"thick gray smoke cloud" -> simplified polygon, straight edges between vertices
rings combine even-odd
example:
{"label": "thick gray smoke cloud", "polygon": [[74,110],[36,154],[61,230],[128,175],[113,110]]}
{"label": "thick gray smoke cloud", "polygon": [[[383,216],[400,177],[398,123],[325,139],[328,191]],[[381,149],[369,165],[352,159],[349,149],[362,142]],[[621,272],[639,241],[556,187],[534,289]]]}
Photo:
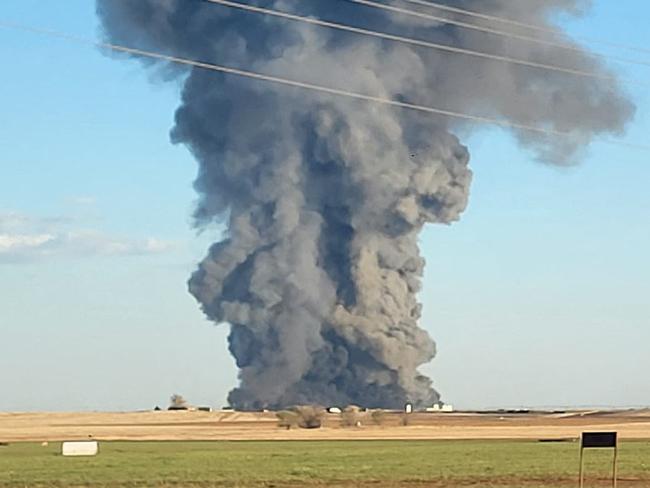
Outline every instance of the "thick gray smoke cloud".
{"label": "thick gray smoke cloud", "polygon": [[[184,84],[172,139],[187,146],[199,162],[197,222],[226,221],[228,230],[224,239],[214,245],[191,278],[188,286],[212,321],[231,323],[230,348],[240,369],[240,386],[230,394],[231,404],[244,409],[308,403],[400,407],[406,400],[424,405],[440,398],[417,368],[433,358],[436,346],[418,324],[421,308],[417,300],[424,264],[418,249],[418,235],[426,223],[452,223],[467,205],[471,176],[468,152],[453,133],[463,129],[456,121],[194,69],[164,68],[164,76],[180,77]],[[545,138],[517,132],[518,141],[536,151],[539,158],[562,164],[574,162],[581,148],[596,134],[621,131],[634,111],[615,82],[596,80],[408,46],[233,10],[195,0],[96,0],[106,37],[112,42],[410,102],[495,117],[571,133],[570,138]],[[606,68],[587,52],[574,52],[480,33],[360,6],[343,0],[248,0],[248,3],[472,49],[607,74]],[[562,10],[577,13],[585,5],[577,0],[446,0],[449,5],[545,24],[548,15]],[[571,42],[559,33],[556,40]]]}

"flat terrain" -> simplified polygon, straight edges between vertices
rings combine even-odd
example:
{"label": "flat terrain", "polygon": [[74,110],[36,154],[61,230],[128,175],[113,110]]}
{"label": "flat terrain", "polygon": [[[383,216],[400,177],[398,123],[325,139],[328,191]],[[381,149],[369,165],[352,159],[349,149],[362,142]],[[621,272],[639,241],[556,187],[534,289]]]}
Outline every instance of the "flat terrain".
{"label": "flat terrain", "polygon": [[[574,442],[546,443],[527,441],[288,441],[182,442],[103,442],[96,458],[65,458],[59,455],[61,445],[52,442],[46,447],[32,443],[19,443],[0,448],[0,488],[32,487],[233,487],[252,488],[291,487],[388,488],[405,487],[422,488],[465,487],[534,488],[575,487],[579,448]],[[650,441],[628,441],[621,446],[620,487],[647,488],[650,484]],[[612,453],[598,451],[588,453],[589,486],[608,486],[607,477]]]}
{"label": "flat terrain", "polygon": [[[0,488],[37,487],[105,488],[130,487],[215,487],[260,488],[284,487],[393,488],[402,487],[425,488],[543,488],[575,486],[579,449],[576,439],[582,431],[617,430],[622,438],[620,457],[620,487],[650,488],[650,411],[605,412],[583,411],[562,413],[414,414],[408,417],[408,426],[402,425],[404,417],[399,413],[386,413],[379,418],[364,413],[359,416],[361,427],[343,427],[340,415],[326,415],[323,429],[279,429],[274,413],[213,412],[55,413],[0,413]],[[610,486],[607,478],[611,463],[611,451],[589,451],[587,458],[589,486]],[[65,458],[60,455],[60,440],[90,439],[100,439],[100,455],[92,458]]]}
{"label": "flat terrain", "polygon": [[624,440],[650,439],[650,411],[642,411],[541,413],[537,414],[510,414],[504,413],[482,414],[461,413],[447,414],[412,414],[408,426],[401,425],[402,415],[398,413],[386,413],[379,424],[368,414],[360,416],[361,428],[343,428],[340,415],[326,415],[323,428],[314,430],[295,429],[287,430],[278,428],[275,413],[210,412],[69,413],[0,413],[0,442],[77,440],[91,437],[102,440],[151,441],[176,440],[354,440],[445,439],[449,440],[472,439],[513,439],[528,440],[577,438],[582,431],[616,430]]}

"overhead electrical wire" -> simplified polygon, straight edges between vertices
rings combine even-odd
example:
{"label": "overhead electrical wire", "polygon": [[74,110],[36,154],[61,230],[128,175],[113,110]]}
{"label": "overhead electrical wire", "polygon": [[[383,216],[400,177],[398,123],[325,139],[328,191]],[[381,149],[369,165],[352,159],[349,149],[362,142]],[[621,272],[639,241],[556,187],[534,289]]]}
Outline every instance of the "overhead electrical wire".
{"label": "overhead electrical wire", "polygon": [[[522,35],[489,27],[482,26],[462,21],[440,16],[382,3],[372,0],[343,0],[353,3],[373,8],[381,9],[395,13],[434,21],[439,23],[451,25],[467,29],[514,39],[521,41],[526,41],[557,48],[577,52],[584,54],[584,50],[580,47],[567,43],[543,39],[537,37]],[[633,60],[616,56],[611,56],[598,53],[592,53],[592,56],[603,59],[644,66],[650,66],[650,61]]]}
{"label": "overhead electrical wire", "polygon": [[[0,20],[0,28],[10,29],[43,35],[76,43],[93,46],[101,49],[129,54],[207,70],[288,86],[375,103],[463,120],[484,125],[492,125],[556,137],[570,138],[574,135],[570,132],[562,131],[512,122],[489,117],[469,114],[440,108],[427,106],[371,95],[354,92],[262,73],[170,55],[155,52],[122,45],[98,41],[57,31],[16,24]],[[597,139],[598,141],[642,150],[650,151],[650,146],[617,140]]]}
{"label": "overhead electrical wire", "polygon": [[[451,6],[427,0],[402,0],[400,1],[427,7],[472,17],[480,19],[498,22],[515,27],[529,29],[537,32],[556,35],[560,33],[557,29],[498,16],[483,13]],[[588,37],[578,36],[575,39],[591,43],[622,49],[650,54],[650,49],[637,46]]]}
{"label": "overhead electrical wire", "polygon": [[370,36],[386,40],[408,44],[437,50],[455,54],[459,54],[508,63],[584,77],[613,81],[623,80],[632,84],[646,86],[650,86],[650,83],[636,80],[619,78],[615,76],[577,69],[532,61],[462,48],[401,36],[390,34],[310,17],[303,16],[228,0],[201,0],[205,2],[265,15],[269,15],[294,21],[302,22],[323,27],[340,30],[362,35]]}

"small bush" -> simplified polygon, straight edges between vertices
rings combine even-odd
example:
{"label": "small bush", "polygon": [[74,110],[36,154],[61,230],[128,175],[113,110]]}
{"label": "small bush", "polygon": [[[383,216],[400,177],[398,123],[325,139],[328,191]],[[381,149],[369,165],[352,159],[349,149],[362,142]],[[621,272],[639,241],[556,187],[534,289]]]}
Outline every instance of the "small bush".
{"label": "small bush", "polygon": [[385,419],[385,412],[382,410],[376,410],[372,411],[371,416],[372,420],[375,425],[380,426],[382,425]]}
{"label": "small bush", "polygon": [[278,420],[278,426],[288,430],[292,428],[298,427],[306,429],[311,429],[320,428],[322,425],[323,412],[320,408],[309,406],[297,406],[289,410],[281,411],[276,413]]}
{"label": "small bush", "polygon": [[341,415],[341,420],[342,426],[347,427],[357,427],[360,423],[360,408],[354,405],[350,405],[344,409]]}
{"label": "small bush", "polygon": [[322,419],[324,414],[323,410],[317,407],[309,406],[298,406],[293,409],[297,414],[299,419],[299,427],[307,429],[311,429],[320,428],[322,425]]}
{"label": "small bush", "polygon": [[280,411],[275,414],[278,419],[278,427],[284,428],[288,430],[292,428],[298,427],[299,423],[299,417],[297,413],[293,411],[286,410],[284,411]]}

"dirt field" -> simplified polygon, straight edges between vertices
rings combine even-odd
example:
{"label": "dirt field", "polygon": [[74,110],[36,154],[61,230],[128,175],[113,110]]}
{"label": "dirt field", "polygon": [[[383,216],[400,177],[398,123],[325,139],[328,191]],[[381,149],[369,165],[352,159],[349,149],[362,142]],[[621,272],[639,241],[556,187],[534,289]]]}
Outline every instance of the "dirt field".
{"label": "dirt field", "polygon": [[551,440],[577,438],[582,431],[594,431],[611,430],[618,431],[622,439],[650,439],[650,410],[613,412],[595,411],[581,411],[561,413],[517,414],[498,413],[486,414],[460,413],[447,414],[419,413],[409,416],[409,426],[401,425],[403,416],[399,413],[387,413],[377,426],[369,415],[361,416],[362,427],[343,428],[340,415],[327,414],[322,429],[309,430],[297,429],[287,430],[278,428],[275,413],[210,412],[65,413],[0,413],[0,442],[77,440],[92,438],[103,440],[316,440],[422,439],[512,439]]}

